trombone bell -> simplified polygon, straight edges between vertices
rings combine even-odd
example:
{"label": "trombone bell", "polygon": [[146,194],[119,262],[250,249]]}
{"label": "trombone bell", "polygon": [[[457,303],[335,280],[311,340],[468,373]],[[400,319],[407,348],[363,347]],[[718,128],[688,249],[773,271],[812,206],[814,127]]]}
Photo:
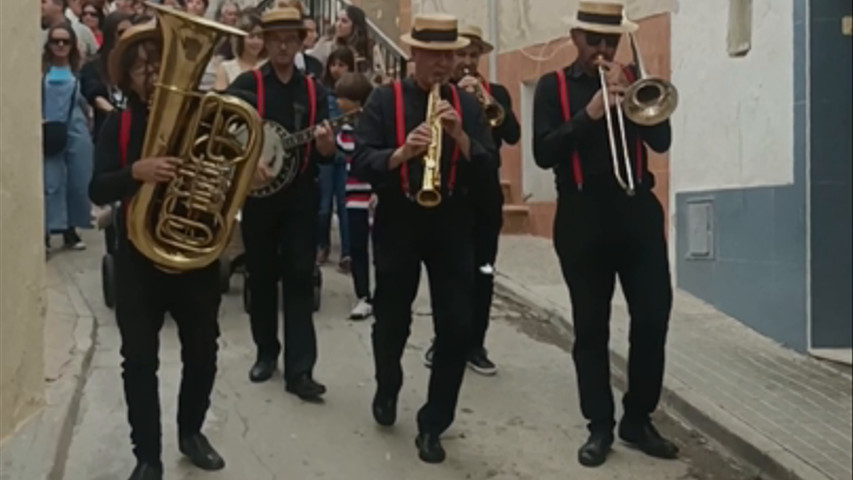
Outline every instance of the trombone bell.
{"label": "trombone bell", "polygon": [[659,78],[642,78],[634,83],[626,90],[622,104],[626,117],[634,123],[643,126],[650,126],[658,124],[669,118],[676,109],[678,102],[678,92],[672,84]]}

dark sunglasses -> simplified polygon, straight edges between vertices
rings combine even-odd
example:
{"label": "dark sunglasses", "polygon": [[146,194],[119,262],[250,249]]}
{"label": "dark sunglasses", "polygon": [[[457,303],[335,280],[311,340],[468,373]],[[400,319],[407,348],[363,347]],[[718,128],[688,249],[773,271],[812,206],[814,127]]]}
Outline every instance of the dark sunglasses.
{"label": "dark sunglasses", "polygon": [[595,47],[599,46],[603,42],[605,42],[606,46],[613,48],[618,46],[620,39],[620,35],[608,34],[603,34],[592,32],[586,32],[586,43],[591,47]]}
{"label": "dark sunglasses", "polygon": [[71,44],[71,43],[70,39],[58,39],[52,38],[50,39],[49,40],[49,44],[57,46],[67,46]]}
{"label": "dark sunglasses", "polygon": [[90,11],[88,11],[84,10],[81,15],[81,16],[86,17],[84,16],[98,17],[98,13],[95,11],[88,10]]}

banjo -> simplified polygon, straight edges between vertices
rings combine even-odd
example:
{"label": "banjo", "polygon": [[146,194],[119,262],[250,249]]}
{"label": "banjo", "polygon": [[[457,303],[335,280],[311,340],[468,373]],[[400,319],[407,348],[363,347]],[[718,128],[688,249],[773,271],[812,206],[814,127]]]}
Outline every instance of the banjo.
{"label": "banjo", "polygon": [[[268,167],[271,179],[262,184],[254,184],[248,195],[257,198],[269,197],[282,190],[294,180],[301,168],[300,157],[297,147],[303,146],[314,140],[316,125],[294,133],[290,133],[282,126],[276,122],[269,120],[264,120],[263,130],[264,134],[264,139],[260,161]],[[358,109],[345,115],[329,120],[332,131],[336,130],[346,123],[352,122],[362,110]]]}

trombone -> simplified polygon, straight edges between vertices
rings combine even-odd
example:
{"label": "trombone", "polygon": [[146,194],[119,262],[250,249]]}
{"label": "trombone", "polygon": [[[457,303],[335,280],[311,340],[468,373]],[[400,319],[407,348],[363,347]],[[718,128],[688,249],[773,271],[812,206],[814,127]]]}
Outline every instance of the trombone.
{"label": "trombone", "polygon": [[639,78],[625,90],[620,108],[616,108],[616,113],[623,155],[623,162],[626,178],[622,176],[616,144],[605,70],[602,65],[598,66],[604,105],[614,176],[621,187],[632,197],[635,193],[634,174],[631,164],[627,143],[624,117],[641,126],[650,126],[655,125],[669,118],[677,107],[678,101],[677,89],[669,82],[657,77],[649,77],[644,68],[639,48],[633,33],[628,33],[634,61],[639,69]]}

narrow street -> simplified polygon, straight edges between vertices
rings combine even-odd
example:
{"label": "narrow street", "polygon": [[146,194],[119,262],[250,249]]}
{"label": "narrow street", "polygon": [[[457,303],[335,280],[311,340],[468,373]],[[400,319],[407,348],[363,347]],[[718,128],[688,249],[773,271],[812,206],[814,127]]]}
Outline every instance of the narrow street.
{"label": "narrow street", "polygon": [[[449,459],[440,466],[425,465],[416,458],[414,417],[425,396],[428,370],[423,366],[422,355],[432,336],[427,293],[423,288],[416,303],[413,333],[403,360],[406,374],[397,427],[386,430],[374,425],[369,406],[373,391],[370,322],[352,322],[346,319],[352,300],[350,279],[326,266],[321,310],[315,318],[319,338],[320,358],[315,377],[329,388],[324,405],[308,404],[285,392],[280,375],[262,386],[249,383],[247,372],[255,357],[246,315],[242,307],[242,280],[236,275],[222,308],[219,371],[205,432],[227,460],[226,470],[212,474],[195,470],[177,452],[175,423],[177,387],[180,372],[179,349],[174,324],[168,320],[161,336],[160,378],[164,437],[164,461],[169,479],[292,480],[351,480],[502,479],[547,480],[551,479],[652,480],[738,478],[719,457],[684,438],[675,437],[686,446],[683,460],[673,462],[654,460],[617,443],[607,465],[594,471],[578,466],[574,453],[587,434],[578,407],[571,357],[549,324],[525,314],[522,309],[496,300],[488,343],[501,372],[494,379],[467,373],[456,422],[443,438]],[[98,322],[96,350],[85,387],[65,469],[65,480],[112,480],[124,478],[133,467],[120,374],[119,337],[112,310],[105,308],[101,293],[99,262],[103,246],[97,233],[85,236],[90,249],[81,253],[61,252],[52,261],[67,262]]]}

